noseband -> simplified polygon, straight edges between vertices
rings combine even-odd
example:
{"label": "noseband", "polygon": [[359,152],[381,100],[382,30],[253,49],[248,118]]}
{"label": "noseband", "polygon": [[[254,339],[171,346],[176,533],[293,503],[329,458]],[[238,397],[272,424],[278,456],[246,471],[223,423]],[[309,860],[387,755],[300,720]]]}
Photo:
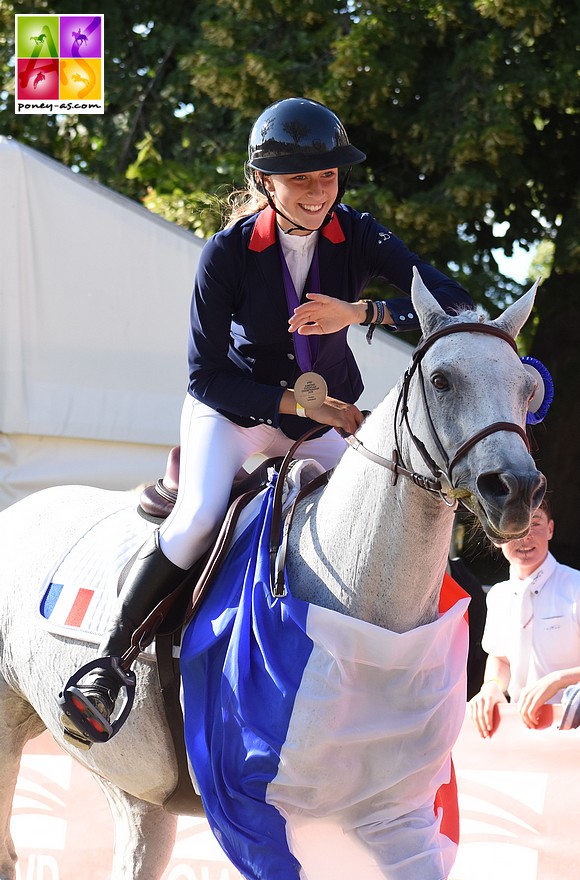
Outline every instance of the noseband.
{"label": "noseband", "polygon": [[[495,422],[481,429],[459,446],[451,458],[443,447],[433,422],[426,397],[424,377],[421,367],[423,357],[431,346],[442,337],[461,332],[476,332],[495,336],[505,341],[517,352],[516,342],[507,332],[490,325],[466,322],[442,328],[420,342],[413,352],[412,361],[404,375],[395,410],[395,446],[392,459],[388,459],[367,449],[353,434],[345,438],[352,448],[374,462],[392,471],[392,485],[396,484],[399,475],[409,478],[419,487],[438,494],[448,506],[454,506],[459,498],[470,493],[454,487],[452,481],[453,470],[458,461],[479,441],[494,433],[505,431],[517,433],[523,440],[529,453],[530,444],[525,430],[519,425],[509,422]],[[416,372],[418,376],[423,403],[429,425],[431,436],[444,462],[444,468],[437,465],[421,440],[414,433],[408,420],[408,398],[411,380]],[[405,424],[412,441],[434,478],[430,478],[407,469],[401,464],[402,456],[397,429],[398,421]]]}

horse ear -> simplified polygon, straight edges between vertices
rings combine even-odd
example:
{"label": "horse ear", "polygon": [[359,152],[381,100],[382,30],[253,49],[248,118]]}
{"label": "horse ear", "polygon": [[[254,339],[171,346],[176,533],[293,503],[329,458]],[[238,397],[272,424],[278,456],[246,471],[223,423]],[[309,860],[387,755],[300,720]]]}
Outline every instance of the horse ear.
{"label": "horse ear", "polygon": [[531,313],[540,279],[538,279],[528,291],[512,304],[497,318],[490,323],[508,332],[515,340],[529,317]]}
{"label": "horse ear", "polygon": [[414,265],[411,292],[411,299],[418,318],[423,336],[429,336],[444,318],[448,317],[437,301],[430,292],[424,283],[417,268]]}

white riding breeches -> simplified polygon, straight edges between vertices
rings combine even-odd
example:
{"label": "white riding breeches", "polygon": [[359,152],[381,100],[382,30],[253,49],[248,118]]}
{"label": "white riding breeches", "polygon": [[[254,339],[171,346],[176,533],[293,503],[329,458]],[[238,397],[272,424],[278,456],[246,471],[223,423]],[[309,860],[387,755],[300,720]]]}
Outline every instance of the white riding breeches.
{"label": "white riding breeches", "polygon": [[[189,569],[209,547],[217,532],[225,515],[235,476],[248,458],[258,453],[268,457],[284,456],[294,442],[279,429],[268,425],[259,425],[249,428],[239,426],[211,408],[187,394],[182,411],[180,435],[181,451],[178,495],[174,509],[159,529],[160,545],[165,556],[180,568]],[[327,470],[336,466],[346,447],[346,441],[332,428],[321,437],[306,441],[297,449],[296,457],[302,459],[313,458]]]}

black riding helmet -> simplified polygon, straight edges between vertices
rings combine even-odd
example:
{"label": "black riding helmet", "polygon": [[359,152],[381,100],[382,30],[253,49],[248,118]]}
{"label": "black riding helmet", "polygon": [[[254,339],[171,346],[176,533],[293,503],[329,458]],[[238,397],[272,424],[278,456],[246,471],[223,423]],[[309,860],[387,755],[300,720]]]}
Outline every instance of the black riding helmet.
{"label": "black riding helmet", "polygon": [[[338,196],[322,225],[329,221],[336,206],[343,196],[351,166],[365,160],[366,155],[350,143],[346,131],[339,118],[323,104],[306,98],[288,98],[274,103],[264,110],[253,125],[248,142],[248,164],[256,173],[256,181],[260,190],[266,195],[271,206],[279,213],[263,183],[263,175],[305,173],[324,170],[328,168],[345,168],[346,172],[340,178]],[[297,226],[300,230],[306,227]]]}
{"label": "black riding helmet", "polygon": [[304,98],[288,98],[272,104],[263,111],[254,124],[250,135],[248,149],[250,167],[268,174],[291,174],[323,170],[327,168],[349,166],[365,161],[365,154],[352,145],[340,120],[330,109],[318,102]]}

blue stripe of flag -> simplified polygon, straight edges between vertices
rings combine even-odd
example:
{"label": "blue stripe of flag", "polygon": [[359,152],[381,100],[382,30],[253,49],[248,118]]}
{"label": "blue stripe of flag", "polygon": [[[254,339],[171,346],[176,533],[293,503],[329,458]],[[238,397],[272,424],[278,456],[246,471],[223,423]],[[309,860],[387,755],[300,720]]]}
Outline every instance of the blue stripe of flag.
{"label": "blue stripe of flag", "polygon": [[266,803],[267,787],[276,776],[298,689],[314,644],[306,632],[308,605],[289,596],[273,600],[269,586],[269,537],[274,489],[270,487],[266,492],[259,515],[239,539],[222,568],[206,600],[185,633],[181,653],[186,745],[212,830],[232,863],[250,880],[299,880],[300,865],[288,848],[285,821],[276,808]]}
{"label": "blue stripe of flag", "polygon": [[51,583],[47,589],[42,599],[40,606],[40,613],[45,619],[49,619],[55,608],[63,589],[64,584]]}

